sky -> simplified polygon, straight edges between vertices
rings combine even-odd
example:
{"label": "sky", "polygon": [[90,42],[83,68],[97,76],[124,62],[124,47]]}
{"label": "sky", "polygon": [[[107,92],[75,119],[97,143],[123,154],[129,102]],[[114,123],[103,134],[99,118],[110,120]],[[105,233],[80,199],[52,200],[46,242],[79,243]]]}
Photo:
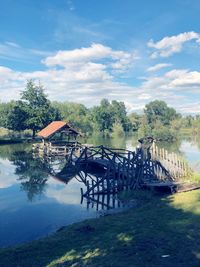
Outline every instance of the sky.
{"label": "sky", "polygon": [[50,100],[76,102],[81,103],[89,107],[99,104],[102,98],[124,102],[128,112],[137,112],[142,111],[146,104],[157,99],[165,101],[167,104],[183,114],[200,114],[200,25],[199,21],[200,7],[200,0],[170,0],[166,1],[156,0],[44,0],[0,0],[0,102],[6,102],[12,99],[16,100],[20,98],[20,94],[24,89],[28,80],[33,79],[36,84],[41,83]]}

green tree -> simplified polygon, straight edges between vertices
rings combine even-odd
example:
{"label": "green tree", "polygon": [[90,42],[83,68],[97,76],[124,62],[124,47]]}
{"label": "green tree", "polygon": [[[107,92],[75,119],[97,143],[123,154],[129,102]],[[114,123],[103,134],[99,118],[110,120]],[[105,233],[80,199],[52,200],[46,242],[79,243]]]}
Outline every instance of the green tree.
{"label": "green tree", "polygon": [[190,115],[186,116],[184,119],[185,123],[185,127],[189,128],[192,127],[193,121],[194,121],[194,117]]}
{"label": "green tree", "polygon": [[109,102],[107,99],[102,99],[100,105],[101,106],[95,106],[92,110],[92,119],[95,126],[94,127],[101,132],[102,132],[105,134],[107,132],[111,132],[114,121],[113,113],[111,104]]}
{"label": "green tree", "polygon": [[121,138],[124,134],[124,130],[122,126],[123,125],[117,122],[116,121],[113,125],[112,132],[112,136],[115,137],[120,137],[121,135]]}
{"label": "green tree", "polygon": [[21,100],[17,102],[13,108],[11,113],[8,117],[8,126],[10,129],[17,130],[31,129],[33,133],[32,136],[35,137],[36,132],[44,127],[54,120],[60,120],[61,118],[59,111],[51,105],[51,104],[44,92],[43,86],[41,84],[35,85],[33,81],[31,80],[27,82],[25,90],[21,94]]}
{"label": "green tree", "polygon": [[16,106],[16,102],[15,101],[11,101],[7,103],[0,103],[0,127],[8,128],[8,122],[9,124],[8,119],[9,116],[12,112],[14,107]]}
{"label": "green tree", "polygon": [[134,112],[132,113],[128,116],[130,122],[130,126],[132,131],[138,131],[139,128],[142,122],[142,116],[137,114],[137,113]]}
{"label": "green tree", "polygon": [[138,131],[138,135],[139,137],[143,137],[148,136],[152,134],[152,131],[147,121],[147,119],[146,115],[143,115],[141,119],[141,123],[139,128]]}
{"label": "green tree", "polygon": [[131,123],[128,117],[127,116],[126,108],[124,102],[119,102],[115,100],[114,99],[111,103],[111,108],[112,112],[111,113],[113,116],[114,123],[119,124],[123,127],[123,129],[125,132],[130,130],[131,126]]}
{"label": "green tree", "polygon": [[168,107],[166,103],[163,101],[155,100],[146,105],[144,110],[145,116],[146,114],[148,124],[150,125],[153,130],[154,127],[156,122],[159,121],[163,126],[170,125],[170,123],[171,121],[180,117],[180,113],[179,115],[174,108],[172,108]]}
{"label": "green tree", "polygon": [[90,110],[87,108],[82,104],[70,102],[53,102],[52,105],[60,111],[61,115],[65,121],[66,121],[72,126],[76,128],[80,131],[84,133],[91,133],[93,129],[90,114]]}
{"label": "green tree", "polygon": [[27,112],[25,110],[23,102],[19,101],[15,103],[15,104],[10,111],[7,116],[7,123],[6,127],[14,131],[21,131],[26,129],[26,124]]}

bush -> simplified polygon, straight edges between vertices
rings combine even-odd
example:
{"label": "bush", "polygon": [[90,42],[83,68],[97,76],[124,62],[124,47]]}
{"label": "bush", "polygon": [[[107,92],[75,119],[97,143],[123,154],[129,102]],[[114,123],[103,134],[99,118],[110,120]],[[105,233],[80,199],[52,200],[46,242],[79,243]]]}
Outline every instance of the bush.
{"label": "bush", "polygon": [[164,126],[160,126],[159,128],[155,128],[152,130],[152,134],[155,139],[165,141],[171,141],[176,140],[176,134],[173,130],[169,128]]}
{"label": "bush", "polygon": [[112,136],[124,136],[124,131],[122,126],[121,123],[114,123],[113,125],[112,132]]}

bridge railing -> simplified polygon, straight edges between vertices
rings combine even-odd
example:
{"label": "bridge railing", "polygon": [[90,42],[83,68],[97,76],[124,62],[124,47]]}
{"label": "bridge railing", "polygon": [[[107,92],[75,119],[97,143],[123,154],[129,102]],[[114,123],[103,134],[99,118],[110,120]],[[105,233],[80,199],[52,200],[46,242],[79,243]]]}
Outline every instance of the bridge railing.
{"label": "bridge railing", "polygon": [[150,151],[151,151],[151,156],[153,161],[157,160],[158,161],[166,168],[174,179],[179,179],[185,177],[189,178],[191,177],[193,172],[186,160],[180,156],[174,153],[175,152],[169,153],[166,149],[162,148],[159,148],[154,142],[153,144]]}
{"label": "bridge railing", "polygon": [[117,188],[117,190],[121,188],[137,188],[144,184],[155,182],[173,182],[183,177],[190,176],[192,171],[186,163],[174,154],[169,154],[165,149],[160,149],[153,143],[152,149],[142,147],[138,147],[135,152],[123,149],[109,148],[103,146],[91,147],[87,147],[83,148],[78,159],[77,158],[76,164],[83,163],[95,162],[102,165],[106,170],[105,175],[100,179],[91,181],[91,183],[87,183],[87,192],[94,194],[94,188],[101,191],[106,190],[111,192]]}

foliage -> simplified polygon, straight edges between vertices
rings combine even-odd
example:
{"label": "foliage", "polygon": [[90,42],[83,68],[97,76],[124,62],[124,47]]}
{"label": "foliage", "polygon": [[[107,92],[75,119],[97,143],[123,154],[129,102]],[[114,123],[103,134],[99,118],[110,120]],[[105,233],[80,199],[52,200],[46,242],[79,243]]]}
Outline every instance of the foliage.
{"label": "foliage", "polygon": [[129,117],[127,115],[126,108],[124,102],[119,102],[115,100],[114,99],[111,103],[111,115],[113,116],[113,120],[115,124],[117,123],[121,125],[123,129],[123,131],[127,132],[128,131],[131,129],[131,123]]}
{"label": "foliage", "polygon": [[140,137],[151,135],[158,139],[169,140],[175,139],[181,133],[191,133],[198,136],[200,131],[200,116],[191,116],[181,117],[174,108],[168,107],[164,101],[155,100],[145,105],[144,114],[140,115],[134,112],[128,115],[124,103],[114,100],[110,102],[106,99],[102,99],[99,105],[91,108],[87,108],[82,104],[70,102],[55,102],[51,103],[48,99],[41,84],[35,85],[33,81],[30,80],[21,95],[21,101],[13,101],[6,103],[0,103],[0,126],[15,131],[22,131],[27,129],[31,129],[34,137],[35,132],[48,125],[51,121],[63,119],[70,124],[70,125],[86,135],[90,135],[96,133],[103,133],[103,135],[109,135],[115,133],[118,135],[129,132],[137,132]]}
{"label": "foliage", "polygon": [[128,116],[129,122],[130,120],[130,125],[131,129],[133,132],[138,131],[140,127],[142,122],[142,118],[143,118],[142,116],[137,114],[137,113],[134,112],[129,115]]}
{"label": "foliage", "polygon": [[138,130],[138,136],[141,137],[148,136],[152,134],[150,126],[147,121],[147,119],[145,115],[143,116],[142,117],[140,126]]}
{"label": "foliage", "polygon": [[95,107],[91,109],[91,115],[94,126],[94,130],[95,129],[105,134],[106,132],[108,133],[112,131],[114,126],[119,125],[122,127],[124,132],[130,131],[131,127],[131,123],[128,117],[127,118],[126,110],[125,106],[123,102],[119,102],[115,100],[110,103],[107,99],[102,99],[102,100],[99,106],[95,106]]}
{"label": "foliage", "polygon": [[192,133],[197,135],[198,134],[200,133],[200,116],[196,116],[196,117],[192,122],[192,128],[191,126],[192,130]]}
{"label": "foliage", "polygon": [[152,134],[155,139],[165,141],[172,141],[176,139],[176,135],[174,131],[168,127],[161,125],[157,128],[155,128],[152,130]]}
{"label": "foliage", "polygon": [[193,182],[195,182],[200,183],[200,173],[197,173],[195,172],[192,177],[191,180]]}
{"label": "foliage", "polygon": [[15,101],[11,101],[7,103],[0,103],[0,127],[8,128],[8,118],[16,104],[16,102]]}
{"label": "foliage", "polygon": [[87,108],[82,104],[70,102],[53,102],[52,104],[54,108],[58,109],[61,114],[62,118],[72,126],[78,129],[83,133],[87,134],[92,133],[93,129],[93,126],[91,121],[90,110]]}
{"label": "foliage", "polygon": [[154,128],[155,123],[158,121],[163,125],[169,125],[171,121],[180,117],[180,113],[179,115],[174,108],[172,108],[168,107],[166,103],[163,101],[155,100],[146,105],[144,110],[145,116],[146,114],[148,124],[152,127],[150,128]]}
{"label": "foliage", "polygon": [[31,129],[33,133],[34,138],[36,131],[41,129],[47,125],[54,120],[59,120],[61,117],[57,109],[51,106],[50,102],[45,95],[44,90],[41,84],[37,85],[31,80],[27,82],[25,90],[21,94],[21,100],[16,102],[15,103],[10,110],[7,116],[7,128],[17,131],[19,131],[27,129]]}
{"label": "foliage", "polygon": [[26,122],[28,114],[27,114],[25,106],[23,102],[22,101],[17,101],[8,115],[7,120],[7,128],[12,130],[15,131],[20,131],[25,130],[27,126],[26,127]]}
{"label": "foliage", "polygon": [[101,132],[105,133],[106,130],[110,132],[112,131],[112,126],[114,122],[113,112],[112,107],[108,100],[106,99],[102,99],[100,106],[96,106],[93,108],[92,109],[92,120],[95,126],[95,128]]}
{"label": "foliage", "polygon": [[166,103],[163,101],[155,100],[146,105],[144,111],[144,115],[141,122],[139,130],[139,135],[141,136],[152,135],[154,138],[164,140],[172,140],[176,138],[176,132],[180,130],[181,124],[181,115],[177,113],[175,109],[173,108],[168,107]]}
{"label": "foliage", "polygon": [[24,111],[27,115],[25,122],[26,128],[28,129],[32,129],[34,138],[36,131],[41,129],[52,121],[55,120],[59,120],[61,116],[60,115],[58,111],[53,107],[52,107],[50,102],[44,92],[43,86],[41,84],[37,85],[34,84],[32,80],[29,80],[25,89],[22,93],[21,95],[22,103],[20,108]]}
{"label": "foliage", "polygon": [[64,120],[70,123],[74,127],[80,130],[86,134],[90,134],[95,132],[99,132],[105,135],[109,134],[113,131],[113,127],[115,123],[120,124],[125,132],[132,130],[132,125],[130,120],[126,113],[125,103],[121,102],[115,101],[110,102],[106,99],[102,99],[101,104],[90,109],[86,108],[83,104],[81,104],[70,102],[52,102],[52,106],[59,110]]}
{"label": "foliage", "polygon": [[113,136],[119,136],[119,137],[124,135],[124,130],[121,124],[116,122],[113,124],[112,132],[113,130],[112,135]]}
{"label": "foliage", "polygon": [[170,122],[170,125],[173,130],[177,132],[179,132],[181,130],[182,126],[182,119],[178,118],[180,119],[175,119]]}

